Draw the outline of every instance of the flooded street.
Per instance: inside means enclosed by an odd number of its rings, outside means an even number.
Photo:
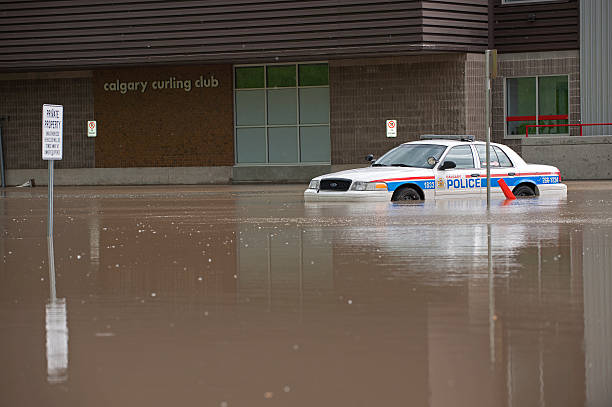
[[[484,200],[429,201],[415,204],[367,203],[303,203],[303,185],[55,188],[55,289],[57,300],[53,300],[47,248],[47,188],[8,188],[0,193],[0,406],[458,406],[571,406],[608,407],[612,405],[612,182],[569,182],[567,200],[533,199],[494,201],[488,216]]]

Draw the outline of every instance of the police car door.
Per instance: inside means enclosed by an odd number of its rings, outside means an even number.
[[[497,146],[491,146],[490,153],[490,163],[492,188],[496,188],[492,193],[501,193],[499,183],[499,179],[503,179],[511,189],[515,184],[516,169],[514,168],[513,164],[506,154]],[[480,160],[480,166],[483,170],[486,177],[486,147],[483,143],[475,146]],[[486,193],[486,179],[482,181],[483,193]]]
[[[436,172],[436,196],[452,196],[479,197],[482,192],[482,179],[479,169],[476,168],[473,151],[469,144],[455,146],[451,148],[443,159],[438,165]],[[455,168],[444,169],[444,163],[451,161],[455,163]]]

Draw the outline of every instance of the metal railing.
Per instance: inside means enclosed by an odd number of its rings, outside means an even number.
[[[583,136],[582,128],[585,126],[600,126],[605,125],[612,126],[612,123],[583,123],[579,124],[550,124],[530,125],[526,125],[526,137],[529,137],[529,128],[550,127],[562,127],[560,126],[567,127],[573,126],[576,127],[580,127],[580,136]]]

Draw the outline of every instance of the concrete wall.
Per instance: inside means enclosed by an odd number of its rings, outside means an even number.
[[[236,166],[232,168],[232,183],[239,183],[264,182],[279,183],[308,183],[312,178],[332,171],[332,165],[268,165],[266,166]]]
[[[585,136],[581,137],[565,136],[544,137],[540,136],[521,139],[522,157],[530,163],[553,165],[560,169],[564,180],[612,179],[612,136]]]
[[[191,184],[230,184],[232,167],[225,167],[158,167],[136,168],[92,168],[70,169],[54,169],[54,185],[154,185]],[[48,185],[48,169],[15,169],[6,171],[6,182],[7,186],[21,185],[30,179],[34,179],[36,185]]]
[[[67,186],[80,185],[179,185],[249,183],[307,183],[313,178],[319,175],[335,171],[358,167],[357,165],[339,166],[324,165],[292,166],[278,165],[274,166],[241,166],[233,167],[229,166],[209,167],[158,167],[58,169],[54,169],[54,184]],[[48,169],[11,169],[6,172],[6,186],[18,186],[33,178],[36,186],[48,185]]]

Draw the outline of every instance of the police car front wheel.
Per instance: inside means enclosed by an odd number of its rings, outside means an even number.
[[[416,200],[420,200],[422,199],[418,191],[413,188],[409,187],[404,187],[396,192],[393,196],[392,201]]]

